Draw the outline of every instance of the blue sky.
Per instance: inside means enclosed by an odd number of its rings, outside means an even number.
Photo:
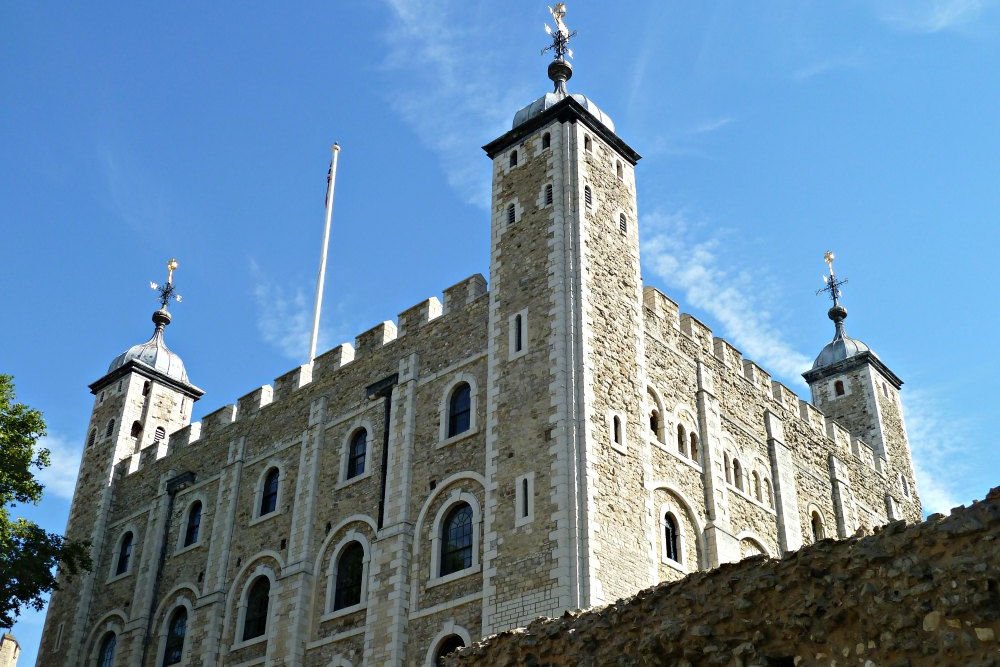
[[[488,273],[489,162],[479,147],[507,129],[515,111],[548,89],[542,2],[471,3],[396,0],[382,3],[4,4],[0,9],[0,197],[3,219],[1,371],[14,374],[20,400],[45,411],[54,458],[44,502],[24,512],[52,530],[63,530],[92,399],[86,388],[122,350],[149,337],[155,300],[147,281],[162,280],[167,257],[180,259],[177,281],[184,299],[166,336],[206,394],[195,410],[196,419],[303,362],[320,239],[328,146],[338,139],[341,152],[321,349],[335,345],[475,272]],[[1000,11],[976,0],[853,2],[571,2],[567,22],[578,31],[571,90],[589,95],[615,120],[619,134],[644,156],[637,169],[644,277],[799,392],[809,395],[798,374],[833,334],[825,300],[816,296],[827,248],[837,252],[851,335],[865,340],[906,383],[903,396],[926,511],[937,511],[984,496],[997,479],[995,427],[1000,376],[991,336],[1000,328],[991,255],[1000,240]],[[32,664],[43,615],[27,612],[13,630],[24,646],[23,664]]]

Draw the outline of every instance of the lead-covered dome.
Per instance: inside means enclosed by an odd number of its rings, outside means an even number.
[[[615,132],[615,127],[611,118],[600,109],[597,105],[584,95],[579,93],[571,94],[557,91],[545,94],[516,112],[511,128],[516,128],[530,119],[542,113],[568,96],[572,97],[576,101],[611,131]]]
[[[845,332],[843,322],[847,314],[846,309],[839,304],[830,309],[828,316],[835,322],[836,331],[833,340],[824,346],[814,362],[812,368],[816,369],[830,365],[851,357],[867,352],[877,357],[867,344],[857,339],[849,337]]]
[[[156,328],[151,338],[146,342],[132,346],[113,360],[108,369],[108,374],[134,360],[144,364],[171,378],[184,383],[189,383],[188,377],[183,362],[180,357],[166,346],[164,339],[164,327],[170,323],[171,318],[168,311],[162,309],[155,312],[152,318]]]

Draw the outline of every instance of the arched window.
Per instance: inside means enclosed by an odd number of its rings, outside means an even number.
[[[544,199],[545,205],[551,205],[553,202],[553,188],[551,184],[546,184],[544,192]]]
[[[588,208],[593,206],[593,198],[592,191],[589,185],[585,186],[584,193],[585,200],[585,204]]]
[[[542,149],[546,149],[550,147],[551,143],[551,139],[550,134],[547,132],[542,135]]]
[[[682,455],[687,455],[686,444],[686,433],[683,425],[678,424],[677,429],[677,442],[678,452]]]
[[[617,415],[613,415],[613,438],[615,443],[621,445],[623,441],[621,418]]]
[[[692,432],[689,437],[690,443],[690,455],[691,459],[697,463],[700,463],[698,444],[698,439],[696,434]]]
[[[651,410],[649,417],[649,428],[652,434],[659,440],[660,428],[660,420],[659,411],[655,408]]]
[[[509,160],[509,166],[512,167],[516,166],[518,163],[518,154],[516,150],[511,152]]]
[[[261,516],[268,514],[276,510],[278,493],[279,479],[279,469],[273,468],[267,474],[264,482],[259,514]]]
[[[149,394],[150,388],[150,383],[149,381],[145,381],[143,386],[142,393],[143,396],[147,396]]]
[[[835,393],[837,396],[841,396],[845,394],[845,389],[843,380],[838,380],[834,382]]]
[[[359,429],[352,437],[350,441],[346,477],[349,479],[363,474],[365,470],[367,447],[367,431],[364,429]]]
[[[472,564],[472,548],[473,514],[471,506],[463,501],[450,510],[442,524],[440,564],[440,577],[469,568]]]
[[[114,430],[115,424],[115,420],[111,419],[107,424],[105,433],[105,437],[111,437]]]
[[[773,489],[771,483],[769,479],[765,477],[764,482],[767,503],[769,507],[774,508],[774,504]]]
[[[133,540],[133,533],[130,531],[125,533],[120,543],[115,571],[115,575],[121,575],[128,571],[130,560],[132,554]]]
[[[760,479],[759,474],[755,471],[752,472],[753,490],[754,496],[758,501],[762,501],[762,492]]]
[[[444,663],[440,662],[442,658],[456,650],[465,646],[463,639],[457,635],[453,634],[444,638],[439,645],[437,650],[435,653],[435,665],[440,665]]]
[[[727,483],[732,483],[732,482],[729,453],[724,453],[724,461],[725,475],[725,479]]]
[[[154,442],[159,442],[163,440],[165,436],[165,429],[161,426],[157,426],[154,432]]]
[[[910,498],[910,487],[908,479],[900,473],[900,482],[903,493],[905,497]]]
[[[822,520],[817,511],[813,511],[811,517],[811,528],[814,542],[817,542],[825,538]]]
[[[268,577],[260,576],[253,583],[247,596],[246,609],[244,619],[242,639],[246,641],[263,635],[266,630],[269,603],[270,583]]]
[[[449,402],[448,425],[447,437],[452,437],[469,430],[471,422],[471,388],[468,383],[462,382],[453,389]]]
[[[664,522],[665,554],[666,558],[679,563],[680,561],[678,545],[679,544],[678,525],[672,513],[668,512],[664,515]]]
[[[733,468],[733,473],[734,483],[737,488],[742,491],[743,490],[742,468],[740,462],[734,458],[732,466]]]
[[[523,345],[523,328],[522,323],[523,319],[521,314],[517,314],[514,319],[514,352],[521,352]]]
[[[87,447],[94,445],[97,436],[97,432],[96,428],[91,430],[87,443]]]
[[[584,147],[586,151],[592,151],[593,146],[591,137],[589,135],[585,135],[584,142]]]
[[[625,234],[627,231],[627,222],[626,217],[624,213],[620,213],[619,218],[619,227],[620,233]]]
[[[622,163],[619,159],[616,163],[616,175],[619,180],[623,180],[623,167]]]
[[[112,667],[114,660],[117,638],[115,632],[108,632],[102,640],[98,654],[97,667]]]
[[[333,611],[357,605],[361,602],[363,574],[364,548],[359,542],[353,541],[342,550],[339,556],[336,568],[335,590],[334,594]]]
[[[186,608],[182,606],[177,608],[169,622],[165,646],[164,657],[162,665],[166,666],[180,663],[182,658],[188,617]]]
[[[183,546],[189,546],[198,542],[200,528],[202,509],[202,505],[201,501],[196,501],[192,504],[188,513],[185,531]]]
[[[137,439],[141,437],[142,431],[142,424],[138,421],[134,421],[132,425],[130,434],[133,439]]]

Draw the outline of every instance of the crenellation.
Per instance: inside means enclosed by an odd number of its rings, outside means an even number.
[[[487,281],[481,274],[477,273],[443,290],[444,296],[443,310],[446,315],[463,307],[487,293]]]
[[[795,392],[779,381],[772,380],[771,386],[773,398],[784,408],[790,411],[797,417],[799,414],[799,403],[800,399],[796,392]]]
[[[744,360],[741,351],[724,339],[720,337],[713,337],[713,352],[716,358],[720,360],[725,367],[735,370],[740,373],[742,372]]]
[[[836,449],[841,452],[852,452],[852,438],[850,432],[832,418],[826,416],[825,421],[827,435],[833,443]]]
[[[770,374],[752,360],[744,359],[742,365],[744,377],[766,395],[772,395],[771,388],[772,379]]]
[[[338,370],[354,361],[356,355],[354,346],[349,343],[343,343],[320,355],[313,361],[312,372],[312,381],[315,382],[321,379],[325,379],[330,375]]]
[[[799,400],[799,414],[801,419],[806,422],[810,429],[817,433],[825,433],[825,415],[814,405],[804,400]]]
[[[688,336],[696,343],[703,353],[711,355],[714,354],[714,339],[712,331],[709,327],[690,314],[684,313],[680,313],[680,331]]]
[[[361,358],[397,339],[397,328],[394,322],[386,320],[380,323],[368,330],[358,335],[355,339],[355,358]]]
[[[399,324],[398,331],[398,336],[402,337],[408,333],[417,330],[426,324],[441,316],[443,312],[443,307],[441,301],[436,297],[431,297],[399,313],[397,319]]]
[[[273,388],[269,385],[264,385],[238,399],[236,405],[236,419],[246,419],[254,415],[262,408],[272,403],[273,397]]]
[[[657,318],[666,321],[669,327],[675,329],[679,328],[679,319],[680,313],[678,304],[671,299],[666,295],[655,287],[646,285],[643,289],[643,300],[645,308]]]
[[[312,379],[313,366],[310,362],[296,367],[285,373],[274,380],[273,387],[272,401],[277,401],[310,383]]]
[[[168,454],[172,453],[197,441],[201,438],[201,432],[202,422],[193,422],[176,431],[168,436],[169,442]]]
[[[207,414],[202,418],[201,437],[206,437],[220,431],[236,421],[237,412],[237,408],[236,404],[228,404],[212,412]]]

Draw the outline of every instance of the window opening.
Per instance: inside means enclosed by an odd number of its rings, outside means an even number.
[[[457,635],[450,635],[442,641],[437,650],[435,656],[435,665],[440,665],[444,663],[440,662],[442,658],[456,650],[465,646],[463,639]]]
[[[654,409],[650,411],[649,420],[649,428],[654,436],[659,437],[660,428],[659,415],[658,410]]]
[[[140,438],[142,431],[142,424],[138,421],[134,421],[131,428],[131,436],[134,440]]]
[[[164,439],[165,435],[165,430],[162,426],[158,426],[154,432],[154,442],[158,442]]]
[[[763,500],[762,499],[762,493],[760,479],[758,474],[755,470],[752,474],[753,488],[754,497],[759,501]]]
[[[523,499],[521,511],[521,516],[526,518],[529,514],[529,502],[528,498],[529,490],[528,478],[524,477],[521,482],[522,486],[522,497]]]
[[[523,343],[522,338],[523,334],[522,329],[522,315],[519,314],[514,317],[514,325],[515,329],[514,334],[515,352],[521,352]]]
[[[592,191],[589,185],[585,187],[584,193],[585,197],[585,204],[588,208],[593,206],[593,200]]]
[[[509,166],[512,167],[517,166],[518,162],[518,154],[516,150],[511,152],[509,160]]]
[[[699,454],[698,443],[698,439],[695,433],[693,431],[690,435],[690,456],[692,460],[696,462],[696,463],[700,461]]]
[[[817,512],[813,510],[811,518],[811,526],[814,542],[818,542],[824,538],[824,532],[821,518]]]
[[[199,501],[195,501],[190,508],[187,519],[185,531],[184,546],[189,546],[196,543],[199,537],[200,526],[202,510],[202,503]]]
[[[664,524],[666,553],[666,557],[671,560],[676,562],[680,562],[678,546],[678,529],[677,524],[672,514],[669,512],[664,515]]]
[[[550,148],[551,139],[550,134],[547,132],[542,135],[542,150]]]
[[[593,147],[592,144],[592,140],[589,135],[585,135],[584,142],[584,147],[586,151],[591,152]]]
[[[452,392],[449,402],[448,438],[469,430],[471,418],[471,388],[468,383],[462,382]]]
[[[728,453],[724,453],[724,458],[725,478],[727,483],[732,483],[731,471],[730,466],[730,459]]]
[[[615,415],[613,418],[613,439],[616,444],[621,445],[622,443],[622,435],[621,420],[619,416]]]
[[[678,424],[677,431],[677,440],[678,452],[682,455],[686,455],[686,434],[683,425]]]
[[[105,437],[111,437],[115,426],[115,421],[116,420],[112,419],[108,422],[105,433]]]
[[[619,180],[623,180],[623,166],[621,161],[616,161],[616,175]]]
[[[97,429],[92,429],[89,436],[87,444],[88,447],[94,445],[97,435]]]
[[[547,184],[545,187],[545,192],[544,197],[545,205],[551,205],[553,202],[553,188],[551,184]]]
[[[180,607],[174,613],[169,623],[164,655],[163,665],[166,666],[180,663],[182,658],[187,622],[187,611],[185,607]]]
[[[620,213],[619,220],[619,225],[620,233],[625,234],[627,231],[627,222],[626,217],[624,213]]]
[[[350,442],[350,447],[347,470],[347,478],[349,479],[360,475],[364,473],[365,469],[367,446],[367,430],[361,429],[355,433]]]
[[[451,510],[446,517],[442,527],[440,570],[440,577],[469,568],[472,564],[472,510],[468,503],[463,502]]]
[[[268,514],[275,511],[278,493],[279,475],[279,469],[273,468],[268,473],[265,480],[263,492],[261,500],[260,511],[261,516]]]
[[[743,489],[742,470],[740,462],[734,458],[733,463],[733,471],[734,483],[737,488],[742,491]]]
[[[343,549],[338,559],[333,610],[338,610],[360,604],[362,591],[363,575],[364,547],[358,542],[354,541]]]
[[[120,544],[115,573],[117,575],[123,574],[128,571],[133,545],[133,533],[130,531],[124,535]]]
[[[513,225],[516,220],[516,210],[514,204],[510,204],[507,209],[507,221],[509,225]]]
[[[836,395],[841,396],[845,394],[845,389],[843,381],[837,380],[834,385]]]
[[[109,632],[102,641],[98,656],[97,667],[112,667],[113,664],[117,640],[115,633]]]
[[[252,585],[248,594],[244,621],[243,636],[244,641],[264,635],[266,628],[269,597],[270,582],[268,578],[262,576],[257,578]]]
[[[150,388],[150,383],[149,381],[145,381],[143,386],[142,393],[143,396],[147,396],[149,394]]]

